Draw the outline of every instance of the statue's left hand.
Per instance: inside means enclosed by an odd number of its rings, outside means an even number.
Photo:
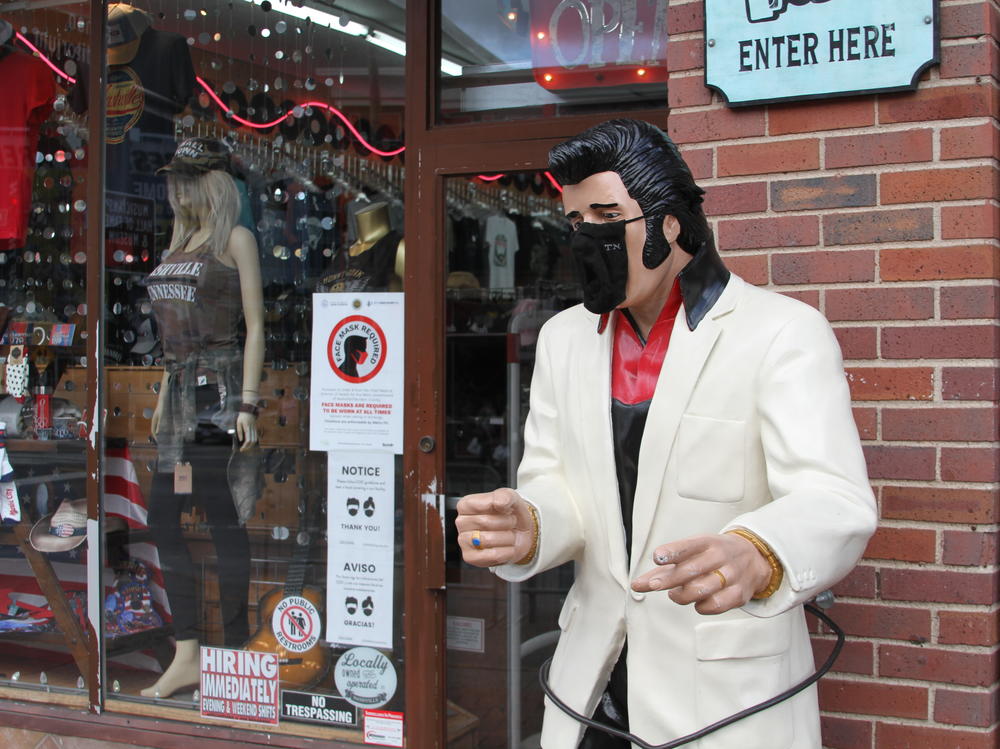
[[[667,591],[671,599],[680,604],[693,604],[700,614],[717,614],[745,605],[757,591],[767,586],[772,573],[769,563],[748,540],[737,535],[727,534],[692,537],[659,546],[654,550],[653,561],[656,566],[632,581],[631,589],[641,592]]]
[[[253,414],[241,412],[237,414],[236,429],[236,436],[241,445],[240,451],[244,451],[248,450],[257,444],[259,440],[259,432],[257,426],[257,419]]]

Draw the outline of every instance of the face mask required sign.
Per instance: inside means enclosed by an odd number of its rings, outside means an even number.
[[[372,450],[401,453],[403,425],[403,293],[314,293],[311,364],[310,421],[310,449],[320,451],[347,450]]]
[[[719,90],[730,105],[801,98],[814,98],[864,92],[913,89],[922,70],[938,60],[936,3],[932,0],[880,0],[873,2],[842,0],[705,0],[706,84]]]

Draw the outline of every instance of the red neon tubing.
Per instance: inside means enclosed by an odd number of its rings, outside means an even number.
[[[392,157],[406,151],[405,145],[393,151],[383,151],[370,144],[339,109],[322,101],[310,101],[300,105],[304,107],[319,107],[333,113],[363,146],[376,155],[387,157]],[[197,81],[220,108],[227,112],[234,121],[253,129],[265,129],[283,122],[291,113],[289,112],[269,123],[254,123],[232,112],[204,79],[196,77]],[[15,37],[33,52],[56,74],[72,84],[76,84],[77,80],[60,69],[20,32],[15,32]],[[488,182],[497,181],[506,175],[498,174],[493,176],[477,175],[479,179]],[[554,188],[562,193],[562,188],[549,172],[545,171],[545,175]]]
[[[376,155],[390,157],[400,154],[405,150],[405,145],[393,151],[384,151],[377,148],[368,142],[341,111],[329,104],[318,101],[310,101],[299,105],[303,107],[318,107],[328,110],[339,118],[345,126],[363,146]],[[237,115],[231,111],[214,91],[209,84],[200,77],[196,77],[197,81],[219,107],[226,111],[233,120],[243,125],[256,129],[265,129],[281,123],[293,113],[289,112],[269,123],[255,123]]]
[[[76,79],[70,76],[53,64],[48,57],[44,54],[19,32],[15,32],[16,38],[31,50],[51,69],[58,75],[65,79],[71,84],[76,84]]]

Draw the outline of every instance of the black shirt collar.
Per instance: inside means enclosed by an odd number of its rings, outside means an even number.
[[[693,331],[718,300],[729,281],[731,274],[724,264],[715,247],[714,242],[709,241],[702,244],[691,260],[678,274],[688,328]]]

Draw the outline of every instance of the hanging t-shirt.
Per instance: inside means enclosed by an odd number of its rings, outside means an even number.
[[[490,289],[515,288],[515,257],[519,247],[518,242],[516,224],[505,216],[499,215],[492,215],[486,221],[485,239],[489,249],[489,285]]]
[[[41,125],[51,112],[55,91],[54,76],[42,61],[30,55],[17,52],[8,52],[0,61],[0,80],[5,81],[3,94],[0,98],[0,250],[18,249],[25,244],[31,200],[32,177],[35,170],[35,155]]]
[[[165,180],[155,176],[156,170],[168,162],[175,148],[173,117],[185,108],[195,89],[195,74],[188,44],[182,35],[149,28],[143,34],[134,58],[128,64],[108,66],[106,136],[108,146],[107,187],[111,190],[161,201],[167,197],[156,190],[157,185],[161,191]]]

